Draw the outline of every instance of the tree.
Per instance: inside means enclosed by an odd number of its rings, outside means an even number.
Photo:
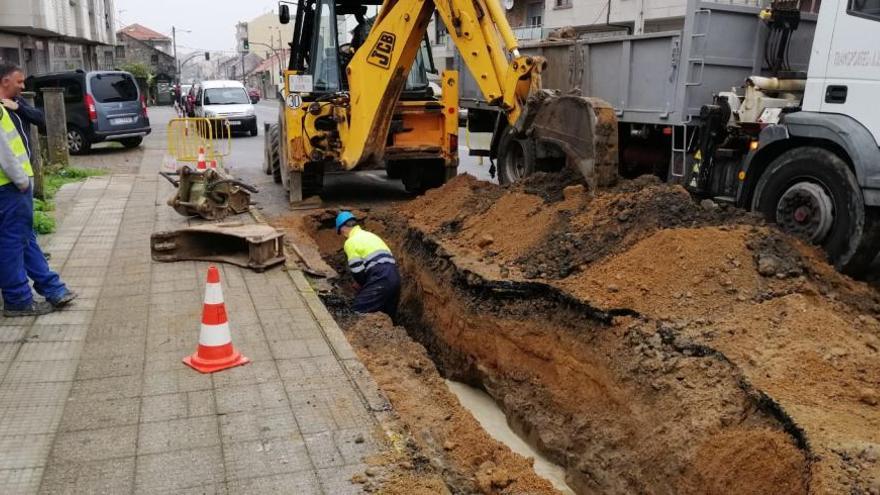
[[[148,80],[152,78],[152,74],[148,66],[142,63],[130,63],[122,66],[121,69],[125,71],[130,72],[134,77],[139,79]]]

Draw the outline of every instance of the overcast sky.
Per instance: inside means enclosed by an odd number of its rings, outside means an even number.
[[[171,37],[172,25],[177,28],[177,47],[179,52],[188,52],[196,50],[222,51],[226,50],[233,51],[235,42],[235,24],[240,21],[247,21],[261,14],[277,8],[277,0],[116,0],[117,30],[135,22]]]

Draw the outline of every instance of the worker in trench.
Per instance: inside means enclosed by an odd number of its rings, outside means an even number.
[[[358,313],[384,312],[395,319],[400,295],[400,278],[396,261],[386,243],[378,236],[365,230],[359,225],[354,215],[348,211],[341,211],[336,218],[335,225],[337,233],[345,237],[344,249],[348,262],[348,266],[359,289],[353,303],[353,310]]]

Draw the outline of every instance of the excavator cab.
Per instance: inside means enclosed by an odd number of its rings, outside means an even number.
[[[345,134],[349,121],[371,117],[354,115],[349,97],[350,63],[361,50],[376,52],[375,63],[382,64],[382,45],[366,46],[367,39],[381,6],[377,0],[298,0],[295,17],[291,20],[289,6],[283,3],[279,8],[280,22],[294,21],[294,32],[285,80],[285,101],[279,136],[281,178],[290,191],[291,202],[320,192],[325,174],[357,170],[385,169],[390,179],[401,179],[407,191],[418,192],[442,185],[446,179],[455,175],[457,167],[458,98],[457,77],[452,73],[443,78],[444,91],[435,95],[437,85],[429,82],[429,74],[436,74],[426,36],[406,76],[406,81],[395,105],[381,152],[366,155],[353,164],[343,160]]]

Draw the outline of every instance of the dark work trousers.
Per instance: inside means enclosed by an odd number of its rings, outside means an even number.
[[[353,310],[358,313],[364,313],[383,312],[389,315],[392,319],[396,318],[397,308],[400,296],[400,278],[397,265],[389,263],[381,263],[373,266],[367,271],[367,281],[361,288],[354,299]]]
[[[33,279],[35,291],[49,300],[56,300],[64,295],[67,289],[56,273],[51,270],[37,241],[33,228],[33,206],[32,187],[26,192],[22,192],[12,183],[0,187],[0,285],[5,309],[23,309],[29,307],[34,300],[27,278]]]

